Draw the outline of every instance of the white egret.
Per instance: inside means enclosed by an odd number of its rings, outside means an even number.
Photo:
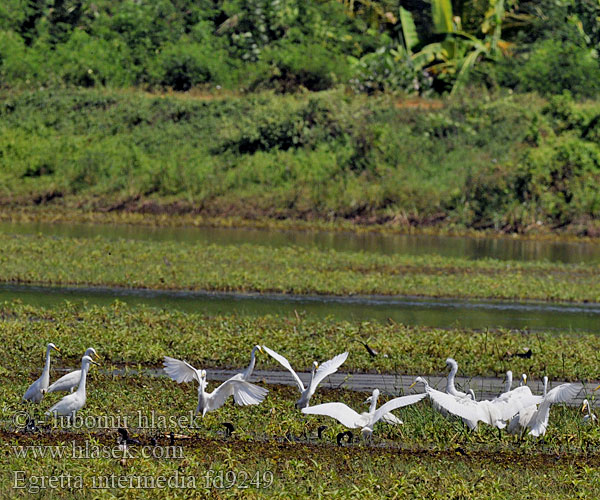
[[[452,358],[447,358],[446,363],[447,366],[450,367],[450,373],[448,374],[446,388],[446,393],[458,397],[469,397],[473,400],[475,400],[475,393],[471,390],[467,393],[457,390],[455,386],[455,377],[458,370],[458,363]],[[469,428],[474,429],[477,424],[472,422],[467,419],[463,419],[463,421]],[[441,413],[445,416],[448,416],[448,412],[441,407],[437,406],[435,409]]]
[[[391,425],[403,425],[403,421],[394,415],[393,413],[389,412],[382,416],[381,420]],[[365,400],[365,404],[371,404],[373,397],[372,395]]]
[[[507,430],[510,434],[516,434],[521,431],[526,429],[526,422],[529,422],[537,410],[538,408],[536,403],[527,407],[519,411],[518,415],[513,418],[508,425]],[[544,375],[543,380],[543,393],[542,397],[546,396],[547,393],[548,377]],[[522,376],[520,387],[525,380],[526,383],[526,376],[524,373]]]
[[[457,390],[455,386],[455,377],[458,370],[458,365],[456,361],[452,358],[447,358],[446,363],[447,366],[450,367],[450,373],[448,374],[446,388],[446,393],[459,397],[468,397],[467,393]]]
[[[77,411],[78,411],[86,404],[86,379],[90,364],[90,363],[98,365],[90,356],[85,355],[82,358],[80,379],[78,384],[78,388],[75,392],[64,397],[47,411],[45,415],[68,416],[74,419]]]
[[[328,376],[336,372],[338,368],[342,365],[347,358],[348,352],[340,354],[320,365],[315,360],[311,373],[311,379],[306,389],[301,380],[297,374],[292,368],[288,360],[283,356],[263,345],[264,350],[292,374],[301,392],[301,397],[296,403],[296,407],[301,409],[307,407],[310,399],[315,392],[318,385]]]
[[[584,399],[582,407],[582,413],[586,411],[587,408],[587,413],[583,418],[584,423],[591,424],[595,424],[597,420],[597,419],[596,415],[592,412],[590,403],[589,403],[588,399]]]
[[[528,408],[518,416],[518,427],[524,430],[530,429],[529,434],[536,437],[543,436],[547,429],[551,404],[566,402],[570,401],[579,393],[583,386],[575,383],[566,383],[558,386],[551,390],[545,395],[537,408],[532,411]]]
[[[72,393],[73,391],[78,385],[81,375],[81,370],[75,370],[66,374],[61,377],[48,387],[47,392],[49,393],[53,392],[68,391]],[[94,348],[90,347],[85,351],[84,356],[89,356],[93,359],[99,359],[99,356]]]
[[[226,401],[229,396],[233,396],[235,403],[241,406],[258,404],[262,402],[269,391],[253,384],[243,379],[243,374],[237,374],[224,382],[210,393],[206,393],[207,383],[205,370],[198,370],[185,361],[179,360],[166,356],[164,358],[164,369],[169,377],[179,383],[188,382],[195,380],[199,383],[198,392],[198,404],[195,414],[202,412],[202,417],[209,411],[213,411],[221,407]]]
[[[45,361],[41,376],[36,381],[31,384],[23,396],[23,400],[38,403],[42,400],[44,395],[48,388],[49,384],[50,360],[50,354],[52,350],[60,351],[53,343],[49,343],[46,350]]]
[[[248,381],[254,370],[255,365],[255,361],[256,351],[260,351],[262,353],[262,349],[260,345],[255,345],[251,352],[251,357],[249,365],[244,371],[232,377],[241,380]]]
[[[518,413],[521,409],[541,401],[541,397],[532,395],[529,387],[521,387],[505,393],[492,400],[477,401],[464,397],[458,397],[438,391],[430,387],[426,380],[421,377],[417,377],[411,387],[419,383],[424,383],[426,392],[433,401],[449,412],[463,418],[469,427],[474,429],[479,421],[495,426],[500,429],[505,427],[505,422]]]
[[[367,438],[372,436],[374,424],[384,416],[395,409],[416,403],[425,397],[426,393],[395,398],[376,409],[379,393],[379,389],[374,389],[371,398],[371,403],[369,412],[359,414],[355,411],[344,404],[339,402],[320,404],[315,406],[304,407],[301,411],[305,414],[324,415],[336,419],[343,425],[348,428],[361,428],[362,436]]]

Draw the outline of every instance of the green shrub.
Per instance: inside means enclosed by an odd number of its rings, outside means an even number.
[[[336,84],[347,79],[348,74],[348,66],[345,60],[334,52],[320,44],[312,43],[287,43],[265,51],[262,61],[268,69],[262,75],[257,75],[250,86],[251,90],[266,88],[273,89],[279,92],[289,92],[303,88],[313,91],[319,91],[331,88]]]
[[[226,64],[224,54],[215,53],[208,47],[195,43],[183,43],[171,44],[165,47],[157,58],[156,83],[180,91],[185,91],[197,85],[212,82],[219,82],[221,66]]]
[[[600,146],[578,138],[569,133],[550,141],[541,147],[528,150],[524,158],[523,164],[515,180],[516,194],[521,201],[536,204],[542,216],[556,222],[566,224],[581,216],[600,217],[600,193],[597,188],[600,178]]]
[[[548,39],[534,43],[530,52],[519,58],[504,62],[499,69],[499,79],[501,84],[514,87],[521,91],[536,91],[543,95],[560,94],[566,90],[579,97],[594,97],[600,92],[600,67],[591,50],[567,41]]]

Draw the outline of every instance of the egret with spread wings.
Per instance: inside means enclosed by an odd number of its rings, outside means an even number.
[[[348,351],[340,354],[320,365],[315,360],[311,373],[310,383],[305,388],[297,373],[292,368],[288,360],[283,356],[263,345],[264,350],[292,374],[301,392],[301,397],[296,403],[296,407],[300,409],[307,407],[311,398],[315,392],[318,385],[328,376],[336,372],[339,367],[344,363],[348,355]]]
[[[233,396],[235,403],[242,406],[259,404],[263,401],[267,394],[268,390],[253,384],[244,379],[238,374],[225,381],[210,393],[206,392],[207,384],[205,370],[198,370],[185,361],[165,356],[164,361],[164,370],[170,378],[179,383],[186,382],[197,381],[199,385],[198,390],[198,405],[196,409],[196,414],[201,412],[203,417],[209,411],[213,411],[223,406],[229,396]]]
[[[430,387],[425,379],[417,377],[411,387],[419,383],[424,383],[426,392],[432,400],[447,411],[468,421],[475,428],[479,421],[495,426],[499,429],[506,427],[506,422],[513,417],[522,409],[541,402],[542,397],[533,395],[527,386],[519,387],[511,391],[502,394],[493,400],[475,401],[466,397],[458,397],[438,391]]]
[[[396,409],[413,404],[426,397],[426,393],[395,398],[376,409],[379,395],[379,389],[374,389],[371,398],[371,404],[369,412],[359,414],[355,411],[344,404],[339,402],[327,403],[303,408],[302,412],[306,414],[321,415],[327,416],[337,420],[346,427],[351,428],[360,428],[364,437],[371,437],[375,423],[381,419],[390,412]]]

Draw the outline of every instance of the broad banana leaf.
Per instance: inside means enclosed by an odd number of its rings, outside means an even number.
[[[405,45],[408,52],[412,52],[412,49],[419,44],[419,40],[416,28],[412,14],[407,10],[402,7],[399,8],[399,13]]]
[[[453,20],[453,16],[451,0],[431,0],[432,10],[432,15],[434,28],[437,33],[451,33],[454,31]]]

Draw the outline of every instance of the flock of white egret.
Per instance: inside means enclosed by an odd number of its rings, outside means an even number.
[[[456,390],[455,377],[459,366],[453,358],[447,358],[446,363],[450,369],[445,392],[431,388],[425,378],[417,377],[410,388],[422,383],[425,392],[395,398],[376,408],[380,391],[375,388],[366,402],[370,403],[370,411],[359,413],[339,401],[310,406],[309,402],[321,382],[336,371],[347,360],[348,352],[344,352],[321,364],[313,363],[310,380],[306,388],[285,357],[265,346],[255,345],[252,350],[248,367],[225,381],[211,392],[207,392],[206,370],[198,370],[187,362],[170,357],[164,356],[164,370],[169,377],[178,383],[198,381],[198,403],[195,414],[218,410],[232,395],[236,404],[243,406],[260,404],[268,394],[268,390],[248,381],[255,368],[257,351],[268,354],[291,373],[300,391],[300,396],[295,405],[304,414],[328,416],[337,420],[344,426],[351,429],[360,428],[364,437],[371,437],[375,423],[381,420],[391,424],[403,424],[391,411],[417,402],[429,397],[434,408],[443,414],[460,417],[469,429],[476,429],[480,422],[515,434],[528,432],[533,436],[543,436],[547,430],[551,404],[571,401],[584,387],[577,383],[564,383],[548,391],[548,380],[545,376],[543,395],[534,395],[527,385],[527,377],[523,373],[519,387],[512,389],[512,372],[507,371],[504,392],[491,400],[477,401],[472,390],[467,393]],[[86,403],[86,377],[91,364],[98,364],[91,357],[99,357],[93,348],[87,349],[81,360],[81,369],[68,373],[50,385],[49,380],[51,351],[59,349],[51,342],[47,347],[44,367],[41,376],[25,392],[23,399],[38,404],[47,392],[70,391],[69,395],[64,397],[47,411],[45,415],[68,416],[73,417]],[[596,419],[586,398],[581,411],[587,410],[584,420],[592,424]]]

